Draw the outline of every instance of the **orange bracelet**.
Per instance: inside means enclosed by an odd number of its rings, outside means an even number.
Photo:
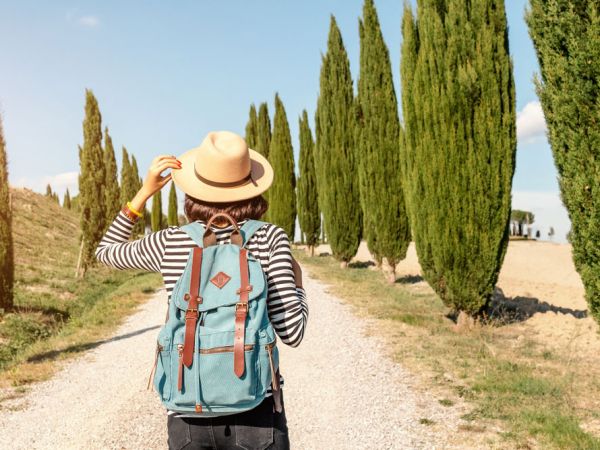
[[[125,205],[121,210],[122,213],[133,222],[137,222],[140,218],[140,216],[136,215],[135,212],[130,209],[129,206]]]

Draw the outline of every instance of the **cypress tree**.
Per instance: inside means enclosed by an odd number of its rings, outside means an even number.
[[[310,129],[307,112],[304,109],[302,115],[299,121],[299,139],[300,143],[299,156],[299,173],[297,193],[298,216],[300,227],[303,233],[308,249],[309,255],[314,256],[314,248],[318,243],[320,231],[320,213],[318,203],[314,158],[314,143],[312,133]]]
[[[568,1],[564,0],[531,0],[527,16],[530,34],[533,40],[540,66],[541,78],[536,79],[536,86],[548,127],[548,135],[558,173],[561,198],[569,214],[572,226],[569,236],[575,265],[584,285],[586,298],[591,313],[600,324],[600,5],[597,0]]]
[[[52,189],[50,184],[47,184],[46,188],[46,192],[45,196],[48,197],[52,197],[53,193]]]
[[[115,218],[121,208],[120,195],[120,190],[117,175],[117,167],[112,140],[109,134],[108,128],[105,128],[104,143],[104,154],[105,180],[105,191],[106,213],[106,226],[108,227]]]
[[[257,130],[257,138],[255,150],[267,158],[269,158],[269,152],[272,134],[271,133],[271,123],[269,115],[267,103],[265,102],[259,106]],[[270,215],[270,206],[269,209],[264,215],[262,220],[269,221],[271,220]],[[267,190],[262,196],[269,202],[269,196],[271,189]]]
[[[283,228],[289,237],[290,241],[294,241],[296,210],[296,205],[294,163],[294,157],[289,126],[284,105],[277,93],[275,99],[275,111],[273,133],[269,151],[270,162],[276,175],[270,190],[269,199],[270,197],[269,217],[272,222]]]
[[[0,116],[0,308],[7,311],[13,308],[14,300],[14,249],[12,231],[12,213],[10,201],[10,191],[8,181],[8,166],[5,141],[4,141],[2,121]]]
[[[156,232],[162,229],[163,222],[162,203],[162,198],[161,189],[153,195],[152,199],[152,203],[151,224],[152,231]]]
[[[245,129],[245,139],[247,144],[250,149],[255,149],[258,139],[258,118],[256,108],[253,103],[250,108],[249,115],[249,119]]]
[[[121,205],[125,205],[129,201],[132,199],[136,192],[135,189],[136,181],[133,177],[133,174],[130,159],[127,151],[125,147],[122,147],[121,181],[120,188],[121,195],[120,200]]]
[[[385,258],[391,269],[390,282],[395,280],[394,269],[397,263],[405,258],[411,236],[404,201],[400,172],[400,128],[397,99],[393,84],[391,65],[388,49],[383,39],[373,0],[365,0],[363,11],[363,20],[359,20],[360,48],[360,76],[358,82],[358,95],[357,160],[363,218],[364,233],[371,252],[381,258]]]
[[[178,214],[177,197],[175,185],[172,181],[171,184],[169,195],[168,217],[167,222],[169,226],[178,226]]]
[[[67,188],[63,198],[63,208],[71,210],[71,199],[69,189]]]
[[[257,140],[255,144],[256,148],[254,149],[260,153],[267,158],[269,157],[269,153],[271,138],[271,121],[270,121],[267,103],[266,102],[261,104],[259,108],[257,130]]]
[[[512,179],[515,166],[516,139],[515,91],[508,45],[507,24],[503,0],[488,0],[477,2],[450,0],[435,2],[419,0],[416,21],[409,6],[405,6],[401,70],[405,144],[402,148],[403,185],[414,239],[423,275],[448,307],[474,315],[482,312],[492,295],[508,242]]]
[[[357,251],[361,237],[361,211],[358,187],[356,182],[357,170],[355,159],[354,131],[356,126],[353,91],[353,85],[348,57],[335,18],[331,16],[327,53],[322,58],[322,65],[320,75],[320,91],[315,118],[316,132],[315,162],[319,202],[323,214],[329,242],[334,256],[341,262],[341,266],[345,267]]]
[[[130,199],[134,197],[141,188],[143,184],[143,181],[139,174],[137,162],[135,156],[132,155],[131,160],[131,176],[133,189]],[[132,234],[137,235],[141,235],[145,234],[146,227],[148,214],[144,211],[142,211],[142,216],[137,222],[132,230]],[[162,205],[161,207],[161,215],[162,213]]]
[[[80,151],[79,200],[81,215],[82,236],[84,241],[82,256],[82,267],[85,272],[93,262],[95,257],[95,250],[103,235],[105,230],[106,214],[105,195],[104,191],[105,175],[103,156],[102,141],[101,116],[97,101],[91,90],[86,90],[85,117],[83,123],[83,129],[84,141]]]

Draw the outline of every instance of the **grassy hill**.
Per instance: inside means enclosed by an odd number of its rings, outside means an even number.
[[[70,356],[95,345],[112,331],[119,322],[160,285],[160,276],[136,271],[119,271],[102,266],[95,267],[88,271],[84,279],[76,279],[75,272],[79,249],[79,218],[76,212],[64,209],[51,199],[27,189],[11,188],[15,253],[15,311],[2,313],[0,319],[0,388],[46,378],[53,370],[53,361]]]

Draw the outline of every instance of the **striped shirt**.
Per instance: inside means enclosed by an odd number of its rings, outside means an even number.
[[[175,284],[183,272],[191,249],[198,245],[178,226],[171,226],[165,229],[148,234],[139,239],[130,241],[131,233],[135,223],[120,211],[102,239],[95,252],[96,257],[101,263],[119,269],[138,269],[161,273],[167,293],[167,301],[170,301],[172,291]],[[308,316],[308,308],[305,291],[296,286],[292,263],[292,256],[288,237],[283,229],[275,225],[268,223],[255,232],[245,247],[260,263],[266,275],[268,287],[267,307],[269,318],[277,334],[283,343],[295,347],[302,341]],[[211,227],[217,238],[217,244],[229,243],[233,225],[223,228]],[[240,226],[247,221],[239,221]]]

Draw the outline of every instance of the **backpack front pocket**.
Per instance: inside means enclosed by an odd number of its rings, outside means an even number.
[[[170,374],[171,356],[171,349],[169,345],[169,338],[160,340],[157,343],[156,354],[156,367],[153,380],[153,384],[156,391],[160,396],[162,400],[169,400],[171,393],[171,378]]]
[[[201,336],[198,359],[199,365],[201,396],[203,403],[209,406],[236,406],[252,402],[256,399],[257,387],[260,377],[260,367],[257,356],[258,352],[258,347],[253,334],[246,335],[244,353],[245,370],[240,378],[234,372],[234,361],[233,332],[212,333],[208,336]]]

